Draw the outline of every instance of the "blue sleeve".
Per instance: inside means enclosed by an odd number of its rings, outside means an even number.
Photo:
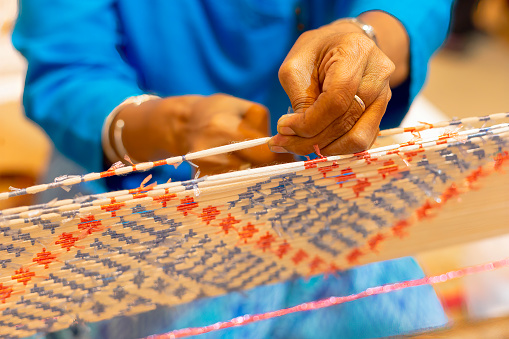
[[[19,15],[12,38],[14,46],[24,55],[28,62],[28,66],[23,101],[27,116],[42,126],[62,153],[91,171],[102,171],[101,129],[104,120],[111,110],[128,97],[143,94],[138,85],[135,71],[127,65],[119,53],[122,41],[114,0],[21,0]]]
[[[445,39],[448,32],[449,25],[453,0],[422,0],[416,1],[374,0],[360,0],[352,2],[348,16],[355,17],[367,11],[376,10],[380,10],[389,13],[400,21],[406,29],[410,40],[410,67],[409,100],[411,102],[423,86],[426,78],[427,68],[428,62],[433,53],[439,48]]]

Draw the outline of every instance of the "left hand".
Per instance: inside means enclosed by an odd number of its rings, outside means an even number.
[[[278,120],[278,134],[270,140],[269,146],[273,152],[289,152],[301,155],[314,153],[313,145],[318,145],[323,155],[333,155],[360,152],[370,147],[378,135],[379,125],[391,96],[389,84],[390,77],[395,69],[394,64],[356,24],[339,21],[302,34],[296,42],[284,61],[279,71],[279,79],[290,100],[295,113],[285,115]],[[355,94],[361,98],[367,108],[363,111],[359,103],[354,99]]]

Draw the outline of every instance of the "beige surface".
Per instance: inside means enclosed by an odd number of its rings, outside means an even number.
[[[424,96],[428,99],[448,116],[461,118],[471,116],[477,116],[509,111],[509,44],[495,37],[477,36],[465,53],[461,54],[444,50],[437,54],[430,64],[428,82],[423,91]]]
[[[41,128],[30,121],[22,114],[20,106],[17,102],[9,102],[0,105],[0,175],[27,175],[36,178],[40,177],[44,172],[47,166],[51,150],[51,144],[48,138]]]
[[[476,191],[470,191],[460,196],[461,202],[452,200],[447,202],[438,212],[436,216],[430,219],[419,222],[407,228],[409,234],[402,240],[397,237],[393,237],[381,243],[378,254],[372,253],[360,258],[359,262],[364,263],[409,255],[414,255],[424,251],[428,251],[445,247],[492,237],[503,234],[509,233],[509,184],[509,174],[507,165],[504,173],[495,173],[479,180],[480,189]],[[499,189],[503,186],[507,189]]]

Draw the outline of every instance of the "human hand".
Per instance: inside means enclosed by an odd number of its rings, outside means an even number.
[[[351,153],[362,151],[371,146],[379,132],[379,125],[391,96],[389,81],[395,67],[393,63],[357,25],[339,20],[334,23],[302,34],[294,45],[281,66],[279,73],[280,81],[290,99],[295,113],[282,116],[278,123],[278,134],[270,140],[269,145],[273,152],[289,152],[301,155],[309,154],[314,151],[313,145],[318,145],[323,155],[331,155]],[[361,98],[366,107],[365,112],[354,98],[355,94]]]
[[[227,144],[236,141],[265,137],[269,135],[268,125],[269,117],[268,110],[263,106],[256,103],[223,94],[217,94],[209,96],[189,95],[164,98],[147,101],[139,105],[127,105],[119,112],[112,125],[119,119],[124,120],[124,127],[122,133],[122,141],[129,155],[136,161],[150,161],[176,155],[180,155]],[[278,155],[270,152],[267,146],[263,145],[251,149],[239,151],[229,154],[212,156],[192,161],[200,166],[201,174],[211,174],[281,161],[290,161],[291,157]]]

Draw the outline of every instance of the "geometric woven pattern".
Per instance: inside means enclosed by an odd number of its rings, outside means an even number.
[[[40,205],[0,211],[0,336],[18,338],[45,331],[67,328],[75,318],[90,322],[147,311],[159,305],[174,305],[188,302],[204,296],[212,296],[302,276],[331,272],[353,266],[362,254],[372,250],[387,237],[400,234],[416,219],[425,218],[442,204],[468,188],[464,183],[473,184],[480,175],[498,167],[508,158],[509,124],[498,121],[496,125],[445,132],[439,137],[428,138],[415,134],[421,128],[405,130],[414,132],[414,137],[406,143],[377,148],[348,156],[336,156],[217,175],[184,182],[173,182]],[[482,124],[487,124],[490,118],[479,118]]]

